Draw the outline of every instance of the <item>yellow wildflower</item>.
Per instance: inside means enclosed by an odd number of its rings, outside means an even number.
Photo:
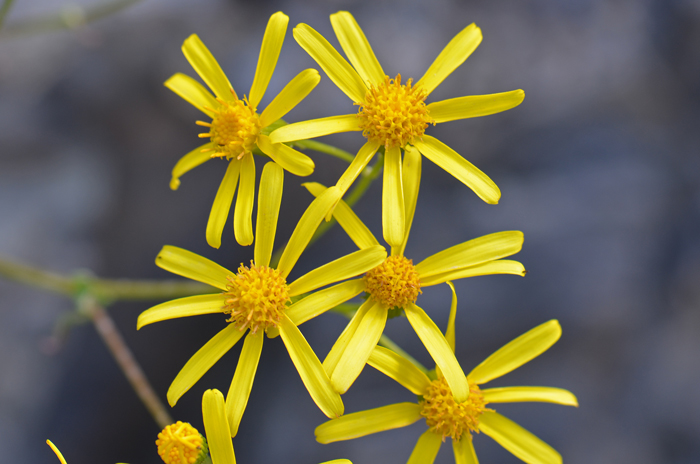
[[[159,433],[156,442],[158,453],[162,460],[167,464],[194,464],[203,462],[208,453],[207,442],[196,429],[188,423],[178,422],[168,425]]]

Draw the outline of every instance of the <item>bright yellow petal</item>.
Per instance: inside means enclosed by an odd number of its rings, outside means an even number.
[[[289,19],[286,15],[281,12],[276,12],[270,18],[266,28],[256,69],[255,75],[249,96],[249,101],[252,107],[256,108],[260,102],[266,90],[277,63],[278,59],[283,43]]]
[[[212,261],[201,256],[178,247],[166,245],[161,250],[156,259],[156,265],[172,273],[204,283],[223,290],[227,290],[227,276],[235,274],[230,271],[217,264]]]
[[[435,362],[440,369],[451,390],[456,401],[459,403],[466,401],[469,395],[469,388],[466,377],[453,352],[442,333],[426,313],[419,307],[414,304],[409,304],[404,309],[409,322],[414,329]]]
[[[283,117],[306,97],[316,86],[320,81],[320,75],[316,69],[306,69],[293,78],[279,93],[265,109],[260,115],[260,123],[262,127],[266,127]]]
[[[424,395],[431,382],[427,375],[420,370],[411,362],[389,349],[379,346],[375,346],[367,363],[393,379],[413,393],[417,395]]]
[[[252,213],[254,201],[255,183],[255,165],[252,155],[247,155],[242,158],[240,165],[240,180],[234,215],[234,232],[236,240],[241,246],[248,246],[253,242],[252,217]]]
[[[299,257],[306,247],[324,217],[330,209],[340,198],[340,193],[337,188],[331,187],[320,196],[313,201],[304,213],[298,223],[280,259],[277,269],[283,277],[287,277],[296,263]]]
[[[525,94],[523,90],[512,91],[494,94],[468,96],[460,97],[432,103],[427,106],[430,116],[436,123],[441,123],[450,121],[489,115],[505,111],[517,106],[524,100]]]
[[[378,245],[374,247],[356,251],[313,270],[296,280],[289,285],[289,292],[290,296],[294,296],[306,293],[321,287],[353,277],[364,273],[380,265],[386,258],[387,253],[383,246]]]
[[[451,281],[447,281],[452,293],[451,305],[447,328],[445,332],[445,338],[451,348],[454,353],[455,351],[456,342],[455,339],[455,324],[457,305],[457,298],[455,288]]]
[[[139,315],[137,321],[137,330],[147,325],[157,322],[170,319],[222,312],[226,297],[220,293],[215,294],[199,295],[172,300],[150,308]]]
[[[207,443],[210,451],[212,464],[235,464],[236,462],[232,442],[226,417],[225,405],[223,396],[221,392],[217,390],[208,390],[203,394],[202,406],[203,422],[207,439]]]
[[[561,337],[561,328],[557,320],[551,320],[534,328],[505,345],[490,356],[469,373],[469,380],[478,384],[482,384],[506,374],[535,358],[551,347]]]
[[[404,197],[402,181],[401,151],[399,147],[394,147],[386,150],[384,162],[384,173],[382,197],[382,213],[383,233],[385,241],[392,247],[400,247],[403,241],[405,232],[405,212]]]
[[[480,418],[479,429],[513,454],[520,459],[529,464],[562,464],[562,458],[560,454],[550,446],[540,439],[519,425],[507,418],[495,412],[487,412],[482,413]]]
[[[46,442],[50,447],[58,458],[61,463],[62,464],[67,464],[65,459],[61,452],[58,449],[51,441],[47,439]]]
[[[349,414],[326,422],[318,426],[315,430],[316,440],[323,444],[352,439],[383,431],[407,426],[413,424],[421,418],[420,412],[421,408],[418,404],[405,402]]]
[[[434,461],[439,451],[442,441],[442,436],[437,434],[430,430],[426,430],[419,438],[408,460],[407,464],[432,464]]]
[[[256,223],[256,231],[257,239],[255,240],[254,255],[254,261],[257,266],[269,266],[270,261],[273,249],[283,189],[283,169],[272,161],[265,165],[261,178],[258,197],[258,207]]]
[[[267,155],[283,168],[292,173],[299,176],[307,176],[313,173],[315,166],[314,162],[306,155],[284,144],[272,144],[268,136],[262,134],[259,135],[257,144],[261,151]]]
[[[330,16],[331,23],[335,33],[343,50],[357,72],[364,81],[368,87],[372,84],[376,86],[383,82],[385,74],[361,28],[359,26],[352,15],[346,11],[340,11]]]
[[[218,189],[209,217],[206,230],[206,239],[208,244],[213,247],[218,249],[221,244],[222,233],[226,223],[231,206],[238,181],[241,164],[237,159],[233,159],[229,163],[224,177]]]
[[[200,349],[192,356],[178,374],[169,387],[167,394],[167,399],[171,407],[175,405],[180,397],[190,389],[221,357],[233,347],[240,338],[244,335],[245,331],[240,331],[235,325],[231,324],[213,337]]]
[[[577,397],[567,390],[553,387],[538,387],[524,386],[522,387],[506,387],[486,389],[482,390],[484,400],[488,403],[532,402],[545,402],[578,407]]]
[[[350,460],[346,459],[335,459],[337,460],[327,461],[319,464],[352,464],[352,462]]]
[[[197,81],[191,77],[181,73],[176,73],[164,83],[164,85],[185,100],[210,117],[213,118],[215,114],[212,110],[218,108],[219,104],[213,96]]]
[[[428,69],[424,75],[415,85],[422,85],[428,94],[430,93],[449,75],[466,60],[469,56],[478,46],[482,39],[481,30],[473,23],[464,29],[451,40],[438,56]]]
[[[408,239],[416,207],[421,176],[421,171],[422,157],[419,151],[408,144],[404,149],[404,157],[402,171],[402,181],[404,197],[405,217],[405,226],[404,237],[401,245],[395,253],[397,255],[403,256]]]
[[[226,414],[230,431],[230,436],[234,438],[237,434],[241,420],[246,408],[257,369],[263,344],[264,335],[264,331],[260,331],[255,334],[249,332],[245,339],[233,378],[226,399]]]
[[[364,291],[365,285],[363,279],[354,279],[339,284],[313,293],[290,306],[286,310],[286,314],[297,326],[323,313],[328,310],[353,298]]]
[[[283,143],[314,138],[336,133],[361,130],[359,121],[356,114],[349,114],[309,120],[283,126],[273,131],[270,135],[271,143]]]
[[[379,147],[379,143],[368,141],[361,147],[356,156],[346,170],[341,176],[336,185],[341,190],[342,194],[341,196],[344,195],[355,180],[367,166]]]
[[[335,49],[328,41],[312,28],[307,25],[302,23],[295,27],[293,31],[294,37],[299,44],[319,65],[334,83],[350,98],[357,103],[364,101],[367,89],[362,79],[355,70]]]
[[[499,274],[508,274],[524,276],[527,273],[524,267],[520,262],[509,260],[496,260],[471,267],[434,275],[423,278],[421,275],[421,286],[425,287],[440,284],[448,281],[477,276]]]
[[[196,34],[193,34],[184,41],[182,48],[183,53],[192,67],[218,98],[229,101],[237,99],[236,95],[228,79],[218,63],[211,53],[201,40]]]
[[[330,381],[321,363],[297,327],[284,313],[279,324],[280,335],[295,366],[302,380],[313,400],[325,415],[330,418],[334,418],[344,415],[344,406],[339,394],[334,391]]]
[[[334,344],[323,362],[323,366],[328,375],[331,377],[342,355],[346,349],[349,343],[353,338],[360,323],[367,313],[376,303],[372,300],[368,299],[360,306],[351,319],[337,340]]]
[[[481,199],[490,204],[497,204],[501,195],[500,190],[492,180],[484,173],[445,144],[434,138],[424,134],[421,141],[415,141],[414,145],[426,157],[462,182],[476,193]]]
[[[478,460],[474,449],[471,434],[464,434],[460,440],[452,440],[454,456],[455,456],[455,464],[478,464]]]
[[[211,159],[211,153],[210,149],[214,146],[211,142],[198,147],[179,159],[172,171],[172,175],[170,183],[170,188],[173,190],[177,190],[181,184],[179,178],[190,170],[198,166]]]

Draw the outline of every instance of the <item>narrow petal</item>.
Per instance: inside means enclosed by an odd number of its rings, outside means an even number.
[[[402,181],[401,151],[399,147],[394,147],[386,150],[384,162],[384,173],[382,197],[382,213],[383,233],[385,241],[392,247],[400,247],[403,241],[405,232],[405,214],[404,195]]]
[[[263,344],[264,334],[263,330],[254,334],[249,332],[245,339],[235,372],[226,399],[226,414],[230,431],[230,437],[236,437],[242,417],[246,408],[257,369]]]
[[[319,464],[352,464],[352,462],[350,460],[346,459],[335,459],[337,460],[327,461]]]
[[[376,303],[372,300],[368,299],[359,307],[333,346],[324,360],[323,366],[328,375],[331,377],[342,355],[346,349],[349,343],[354,337],[356,331],[360,323],[367,313]]]
[[[379,143],[368,141],[361,147],[356,156],[346,170],[341,176],[336,185],[341,190],[342,194],[341,196],[344,195],[355,180],[367,166],[379,147]]]
[[[391,350],[377,345],[373,350],[367,363],[393,379],[413,393],[417,395],[424,395],[431,382],[427,375],[420,370],[411,362]]]
[[[212,261],[201,256],[178,247],[166,245],[161,250],[156,259],[156,265],[172,273],[204,283],[223,290],[227,289],[226,285],[228,281],[227,276],[235,274],[230,271],[217,264]]]
[[[241,246],[248,246],[253,242],[252,217],[252,211],[254,202],[255,182],[255,165],[252,155],[247,155],[242,158],[240,165],[240,180],[234,215],[234,232],[236,240]]]
[[[324,444],[357,438],[379,432],[407,426],[413,424],[421,418],[420,411],[421,407],[417,404],[405,402],[349,414],[326,422],[318,426],[315,430],[316,440],[320,443]]]
[[[379,304],[375,304],[367,312],[360,322],[353,336],[349,342],[330,378],[334,389],[341,394],[346,392],[360,374],[377,344],[385,327],[387,319],[387,310]]]
[[[237,159],[232,159],[229,163],[224,177],[218,189],[209,217],[206,230],[206,239],[208,244],[214,248],[220,248],[222,233],[226,223],[233,199],[239,177],[241,164]]]
[[[254,255],[254,261],[257,266],[269,266],[272,253],[278,220],[283,188],[283,168],[272,162],[265,164],[261,178],[258,197],[258,207],[256,223],[256,231],[257,239],[255,240]]]
[[[198,147],[179,159],[172,171],[172,175],[170,183],[170,188],[173,190],[177,190],[180,185],[180,177],[189,171],[211,159],[211,153],[210,149],[215,145],[211,142]]]
[[[501,196],[500,190],[492,180],[484,173],[445,144],[434,138],[427,135],[423,135],[422,141],[417,141],[413,144],[426,157],[462,182],[476,193],[481,199],[490,204],[497,204]]]
[[[290,296],[294,296],[306,293],[321,287],[353,277],[364,273],[380,265],[386,258],[387,253],[383,246],[378,245],[374,247],[356,251],[313,270],[296,280],[289,285],[289,292]]]
[[[361,130],[359,121],[356,114],[349,114],[309,120],[283,126],[275,130],[270,135],[271,143],[283,143],[314,138],[336,133]]]
[[[534,328],[505,345],[490,356],[469,373],[469,380],[478,384],[482,384],[506,374],[535,358],[551,347],[561,337],[561,328],[557,320],[551,320]]]
[[[520,459],[529,464],[562,464],[562,458],[559,453],[546,443],[519,425],[507,418],[495,412],[484,412],[480,418],[479,429],[513,454]]]
[[[335,392],[321,363],[297,327],[287,316],[283,314],[279,327],[281,337],[293,362],[313,400],[325,415],[330,418],[335,418],[343,415],[344,407],[340,395]]]
[[[286,15],[281,12],[276,12],[270,18],[266,28],[256,69],[255,75],[249,96],[249,101],[252,107],[257,107],[261,100],[266,90],[277,63],[283,43],[289,19]]]
[[[351,99],[358,104],[364,100],[367,89],[362,79],[355,70],[337,51],[327,40],[316,31],[307,25],[302,23],[295,27],[293,31],[294,37],[299,44],[319,65],[334,83]]]
[[[404,157],[402,171],[402,181],[404,198],[405,216],[405,228],[403,241],[396,254],[402,256],[404,254],[416,208],[421,176],[421,171],[422,157],[419,151],[408,144],[404,149]]]
[[[50,447],[53,451],[59,460],[61,464],[67,464],[65,459],[61,452],[59,450],[51,441],[47,439],[46,442]]]
[[[330,16],[332,26],[342,48],[352,65],[368,87],[372,84],[377,85],[384,81],[385,74],[361,28],[359,26],[352,15],[346,11],[340,11]]]
[[[432,464],[434,461],[439,451],[442,441],[442,436],[437,434],[430,430],[426,430],[419,438],[408,460],[407,464]]]
[[[314,162],[306,155],[282,143],[272,144],[268,136],[263,134],[259,135],[257,144],[261,151],[267,155],[284,169],[298,176],[307,176],[313,173],[315,166]]]
[[[365,285],[363,279],[354,279],[339,284],[313,293],[295,303],[287,308],[286,313],[288,316],[297,326],[323,313],[328,310],[353,298],[364,291]]]
[[[217,313],[221,312],[225,302],[226,297],[221,293],[213,294],[199,295],[172,300],[150,308],[139,315],[137,321],[137,330],[152,323],[171,319],[207,314]]]
[[[553,387],[536,387],[524,386],[522,387],[507,387],[486,389],[482,390],[484,400],[488,403],[532,402],[545,402],[578,407],[577,397],[567,390]]]
[[[245,331],[240,331],[234,324],[229,324],[226,328],[222,330],[205,344],[204,346],[193,355],[181,370],[169,387],[167,394],[168,401],[171,406],[175,406],[180,397],[192,387],[221,357],[233,347],[240,338],[244,335]]]
[[[212,111],[220,105],[213,96],[197,81],[191,77],[181,73],[176,73],[163,84],[175,93],[211,118],[216,114]]]
[[[316,86],[320,81],[320,75],[316,69],[306,69],[293,78],[270,103],[260,115],[260,123],[262,127],[266,127],[283,117],[292,109],[302,101]]]
[[[457,305],[457,298],[455,288],[451,281],[447,281],[452,293],[451,305],[447,328],[445,332],[445,338],[451,348],[454,353],[455,351],[456,342],[455,339],[455,324]]]
[[[183,53],[192,67],[218,98],[225,100],[231,101],[237,98],[229,81],[218,63],[211,53],[201,40],[196,34],[193,34],[184,41],[182,48]]]
[[[298,223],[280,259],[277,269],[283,277],[287,277],[296,263],[299,257],[306,247],[324,217],[330,209],[340,198],[340,193],[337,188],[331,187],[320,196],[313,201],[304,213]]]
[[[445,273],[437,274],[423,278],[421,275],[421,286],[424,287],[440,284],[451,280],[455,280],[477,276],[499,274],[510,274],[514,275],[525,276],[526,272],[525,268],[520,262],[509,260],[496,260],[463,269],[459,269],[454,271],[449,271]]]
[[[479,237],[446,249],[427,258],[416,265],[416,270],[422,278],[445,273],[467,268],[515,254],[521,250],[524,237],[521,231],[503,231]]]
[[[429,95],[443,80],[465,61],[478,46],[482,39],[482,34],[480,29],[476,25],[472,23],[453,38],[441,52],[415,86],[422,85]]]
[[[455,456],[455,464],[478,464],[478,460],[474,448],[471,434],[464,434],[460,440],[452,440],[454,456]]]
[[[431,118],[437,123],[441,123],[450,121],[489,115],[505,111],[517,106],[524,100],[525,94],[523,90],[515,90],[507,92],[485,95],[466,96],[430,103],[427,107]]]
[[[407,318],[435,362],[440,369],[451,390],[456,401],[459,403],[466,401],[469,395],[469,388],[466,377],[453,352],[442,333],[436,325],[422,309],[414,304],[409,304],[404,308]]]
[[[207,443],[210,451],[212,464],[235,464],[236,462],[229,427],[227,423],[224,399],[222,393],[217,390],[208,390],[203,394],[202,406],[203,422],[207,439]]]

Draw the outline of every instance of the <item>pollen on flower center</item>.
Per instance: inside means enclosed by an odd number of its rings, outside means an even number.
[[[366,273],[363,278],[365,285],[365,291],[370,294],[371,298],[389,308],[397,307],[402,308],[409,303],[415,302],[418,296],[422,292],[419,276],[414,267],[412,261],[402,256],[389,256],[383,263]]]
[[[254,108],[250,107],[246,99],[231,102],[217,99],[220,104],[218,109],[207,108],[216,113],[211,123],[197,121],[198,125],[210,127],[209,133],[198,134],[202,137],[208,137],[216,144],[215,151],[212,157],[241,158],[246,154],[250,154],[255,146],[261,127],[259,117]]]
[[[276,327],[289,300],[289,288],[284,277],[275,269],[264,266],[256,267],[251,260],[251,268],[241,265],[236,276],[228,276],[227,291],[223,293],[226,297],[223,311],[231,316],[227,321],[236,324],[241,331],[249,328],[255,334],[260,328],[264,330],[270,327]]]
[[[179,421],[174,424],[168,425],[159,433],[156,442],[158,449],[158,453],[166,464],[195,464],[199,459],[207,453],[206,443],[200,433],[193,427],[190,424]]]
[[[383,144],[387,148],[402,147],[423,135],[429,123],[434,123],[424,102],[427,94],[421,87],[413,87],[411,78],[402,86],[401,77],[399,73],[395,79],[391,79],[386,75],[384,82],[377,86],[373,86],[367,91],[364,102],[357,104],[361,106],[358,115],[364,136],[370,140]]]
[[[486,403],[478,386],[470,383],[470,394],[466,402],[456,403],[445,378],[432,381],[425,394],[419,404],[422,408],[420,414],[426,418],[426,422],[430,429],[437,434],[442,435],[443,439],[448,436],[455,440],[459,440],[464,432],[478,432],[479,418],[483,412],[492,410],[484,407]]]

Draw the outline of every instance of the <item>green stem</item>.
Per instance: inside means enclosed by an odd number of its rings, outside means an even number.
[[[0,29],[1,29],[4,22],[5,18],[10,10],[14,0],[5,0],[0,8]]]
[[[349,163],[350,163],[354,160],[355,156],[350,153],[336,147],[313,140],[301,140],[293,142],[293,144],[300,148],[304,148],[327,154],[333,156]]]

